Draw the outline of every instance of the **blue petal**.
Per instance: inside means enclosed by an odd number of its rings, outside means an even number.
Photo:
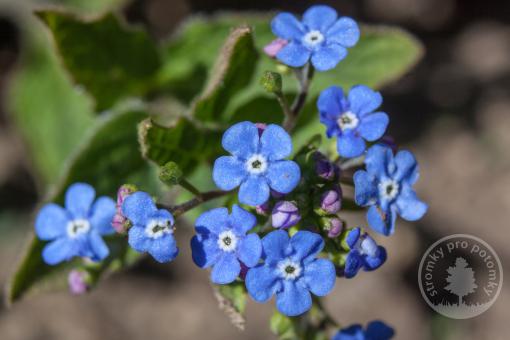
[[[303,15],[303,23],[306,24],[309,29],[314,30],[319,30],[325,32],[330,26],[334,24],[337,18],[337,14],[336,10],[328,6],[324,5],[315,5],[306,10]]]
[[[269,300],[275,293],[278,289],[280,285],[279,283],[281,279],[276,275],[275,270],[263,265],[259,265],[259,266],[249,269],[245,281],[246,287],[248,292],[253,299],[258,302],[265,302]]]
[[[365,170],[359,170],[354,173],[353,179],[355,187],[355,201],[357,205],[364,206],[370,205],[375,203],[378,196],[378,189],[376,184],[374,184],[373,178]]]
[[[232,154],[242,159],[246,159],[258,151],[259,137],[258,129],[254,123],[246,121],[235,124],[226,130],[222,138],[222,144],[223,148]]]
[[[377,254],[378,250],[378,246],[373,238],[372,239],[369,235],[365,235],[365,237],[362,241],[360,245],[361,250],[363,254],[367,255],[370,257],[375,257]]]
[[[61,207],[53,203],[51,203],[44,206],[39,212],[36,219],[35,224],[35,230],[37,235],[39,239],[44,240],[50,240],[66,235],[66,227],[69,220],[67,212]]]
[[[369,323],[367,327],[366,333],[367,339],[382,340],[388,340],[392,337],[393,337],[395,333],[393,329],[381,321],[376,320]]]
[[[138,191],[128,196],[123,203],[122,208],[123,213],[134,225],[138,225],[145,226],[147,221],[157,210],[152,198],[150,195],[144,192]]]
[[[218,258],[222,253],[217,244],[217,238],[213,237],[208,237],[194,236],[191,241],[192,254],[192,258],[194,262],[198,267],[202,268],[206,268],[217,262]]]
[[[111,198],[107,197],[100,197],[93,205],[91,210],[90,221],[92,227],[96,230],[102,235],[111,234],[115,233],[115,230],[112,228],[111,223],[116,211],[115,202]]]
[[[259,261],[261,257],[262,253],[262,242],[257,234],[250,234],[240,240],[240,244],[237,247],[237,255],[240,261],[241,261],[248,267],[252,267],[256,265]]]
[[[226,253],[224,252],[214,266],[211,275],[211,279],[213,283],[220,284],[227,284],[232,282],[236,279],[240,272],[241,268],[239,262],[233,253]]]
[[[330,43],[321,47],[317,50],[312,53],[311,61],[314,67],[319,71],[325,71],[333,69],[339,62],[347,56],[347,52],[346,48],[338,44],[334,43]]]
[[[287,252],[289,247],[289,237],[286,231],[281,230],[277,230],[269,233],[262,239],[263,251],[266,260],[272,262],[280,260],[287,256]]]
[[[308,263],[305,267],[304,274],[304,278],[307,285],[310,291],[314,294],[318,296],[324,296],[328,294],[334,288],[336,277],[336,272],[335,267],[331,261],[326,259],[318,259]]]
[[[367,256],[364,259],[364,269],[367,271],[371,271],[376,269],[380,267],[385,262],[387,258],[387,254],[385,248],[379,245],[377,253],[377,256],[373,257]]]
[[[290,42],[278,52],[276,56],[278,60],[287,65],[293,67],[301,67],[306,64],[310,57],[311,53],[307,48],[299,44],[294,42]]]
[[[404,181],[410,185],[412,185],[418,180],[419,174],[419,168],[416,160],[413,154],[409,151],[405,150],[401,150],[396,154],[394,159],[396,166],[396,170],[394,176],[395,180],[400,181]]]
[[[423,217],[426,212],[428,208],[428,205],[417,198],[416,193],[409,186],[405,185],[402,190],[396,201],[397,206],[399,215],[404,219],[408,221],[415,221]]]
[[[149,248],[151,243],[151,239],[146,235],[144,227],[135,225],[129,229],[128,236],[128,242],[131,247],[135,250],[139,252],[146,252]]]
[[[283,291],[276,294],[276,305],[279,312],[287,316],[296,316],[302,314],[307,311],[311,308],[312,302],[311,296],[309,292],[305,287],[301,287],[291,280],[286,280],[282,283],[284,284]]]
[[[347,278],[351,278],[355,276],[361,267],[362,265],[362,258],[357,250],[351,250],[347,256],[344,268],[344,276]]]
[[[346,241],[347,245],[352,249],[357,242],[359,238],[361,233],[361,229],[358,227],[357,227],[353,229],[347,234]]]
[[[154,219],[165,220],[166,220],[170,221],[170,225],[174,225],[175,221],[173,216],[168,210],[164,209],[159,209],[155,211],[150,217]]]
[[[229,217],[230,226],[240,235],[244,235],[256,225],[257,221],[256,217],[251,213],[238,206],[237,204],[234,204],[232,208],[232,212]]]
[[[90,260],[97,261],[95,262],[100,261],[106,258],[109,254],[109,250],[106,244],[99,233],[95,230],[91,230],[89,234],[89,239],[90,251],[91,249],[93,255]]]
[[[384,177],[388,177],[388,169],[393,162],[393,154],[391,148],[384,146],[376,144],[369,148],[366,153],[365,162],[367,172],[371,175],[375,175],[377,178]]]
[[[363,329],[361,325],[356,324],[351,326],[350,326],[341,330],[334,336],[332,340],[369,340],[365,337]],[[373,339],[377,340],[377,338]]]
[[[244,204],[255,206],[260,205],[266,202],[269,198],[270,193],[268,184],[266,178],[259,176],[250,176],[246,181],[241,184],[239,192],[239,201]]]
[[[298,21],[295,16],[290,13],[285,12],[277,15],[271,22],[271,28],[273,33],[277,36],[281,38],[289,40],[296,39],[300,39],[304,32],[304,28],[301,22]]]
[[[178,249],[174,238],[172,234],[167,234],[151,241],[149,248],[149,252],[155,260],[161,263],[165,263],[170,261],[174,259],[178,254]]]
[[[351,88],[348,95],[348,99],[350,104],[350,108],[352,112],[356,113],[362,117],[364,115],[368,113],[372,112],[379,107],[382,103],[382,97],[380,93],[369,88],[369,87],[362,85],[356,85]]]
[[[348,17],[342,17],[333,24],[328,30],[326,34],[326,38],[328,42],[334,42],[339,44],[345,47],[351,47],[355,45],[358,41],[360,36],[360,31],[358,26],[356,22],[352,19]]]
[[[195,226],[198,232],[199,228],[204,228],[208,230],[213,234],[218,235],[228,227],[229,220],[229,216],[228,209],[224,207],[209,210],[203,213],[196,219]]]
[[[395,225],[396,215],[395,207],[393,206],[383,215],[377,207],[374,205],[369,208],[367,215],[367,220],[369,225],[373,230],[386,236],[393,234]]]
[[[307,231],[299,231],[291,237],[290,242],[294,251],[293,257],[300,260],[304,259],[305,260],[314,258],[324,247],[324,240],[319,234]]]
[[[337,119],[341,113],[345,111],[345,109],[342,104],[343,102],[344,96],[342,88],[335,86],[330,86],[321,92],[318,99],[317,103],[317,107],[320,112],[324,112],[329,116],[325,117],[335,121],[335,125]]]
[[[44,262],[50,265],[55,265],[63,261],[67,261],[76,255],[75,243],[71,240],[67,238],[63,237],[51,242],[45,246],[42,252],[42,255]]]
[[[216,159],[214,164],[213,171],[213,179],[216,185],[221,189],[227,191],[231,190],[235,188],[241,184],[248,174],[246,170],[245,164],[237,158],[232,156],[223,156]]]
[[[287,161],[277,161],[269,164],[268,170],[266,175],[269,182],[269,186],[274,190],[280,193],[286,194],[291,192],[298,184],[301,178],[301,174],[299,166],[295,162],[291,161]]]
[[[386,130],[389,122],[389,119],[387,114],[383,112],[377,112],[372,114],[369,114],[361,118],[361,122],[358,128],[359,133],[365,140],[370,141],[374,141],[382,137]]]
[[[287,132],[283,128],[279,126],[274,124],[269,124],[263,132],[260,139],[261,147],[260,152],[265,156],[271,161],[280,160],[287,157],[291,154],[292,150],[292,143],[291,138]]]
[[[348,132],[339,136],[337,140],[337,150],[340,156],[347,158],[357,157],[363,154],[366,146],[365,141],[359,136],[352,132]]]
[[[95,191],[93,187],[88,184],[84,183],[75,183],[70,186],[67,190],[65,196],[65,206],[67,211],[69,211],[74,218],[80,218],[87,219],[89,214],[90,209],[95,197]]]

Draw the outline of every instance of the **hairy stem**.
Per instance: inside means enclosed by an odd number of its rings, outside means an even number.
[[[230,193],[230,191],[225,191],[216,190],[212,191],[201,193],[194,198],[181,204],[173,206],[169,206],[162,204],[158,204],[159,207],[169,210],[173,215],[176,218],[182,215],[188,211],[200,205],[201,204],[217,198],[222,197]]]
[[[313,66],[308,62],[303,68],[297,71],[297,75],[299,83],[299,92],[295,98],[290,110],[284,111],[285,115],[285,119],[283,123],[283,127],[289,132],[295,127],[298,117],[306,101],[308,95],[308,91],[314,72]]]
[[[360,156],[355,158],[348,159],[344,161],[339,164],[341,170],[345,170],[361,166],[364,164],[365,159],[365,155]]]

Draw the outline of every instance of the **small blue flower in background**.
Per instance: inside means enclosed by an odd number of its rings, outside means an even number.
[[[247,267],[253,267],[259,262],[262,251],[262,246],[261,241],[258,235],[254,233],[246,235],[246,233],[257,224],[256,216],[234,204],[230,216],[227,208],[217,208],[208,211],[199,216],[195,223],[196,235],[191,239],[192,256],[196,265],[202,268],[213,267],[211,274],[211,281],[217,284],[227,284],[233,282],[239,275],[241,271],[241,262]]]
[[[289,239],[287,232],[282,230],[278,230],[270,233],[262,239],[264,263],[256,266],[248,271],[246,278],[246,287],[251,297],[258,302],[266,302],[276,293],[276,306],[281,313],[288,316],[294,316],[302,314],[311,308],[312,300],[310,292],[318,296],[325,296],[333,289],[336,277],[335,268],[332,262],[327,259],[316,259],[317,254],[324,248],[324,242],[321,235],[307,231],[299,231]]]
[[[371,228],[378,232],[387,236],[393,234],[397,214],[407,221],[414,221],[420,219],[426,212],[428,208],[427,204],[418,199],[416,194],[412,187],[419,177],[418,165],[413,154],[408,151],[399,151],[394,157],[391,148],[379,145],[374,145],[367,152],[365,160],[366,170],[359,170],[354,174],[355,198],[356,203],[361,206],[370,206],[366,217]]]
[[[94,203],[95,191],[93,187],[84,183],[75,183],[68,188],[65,195],[65,209],[54,203],[47,204],[39,212],[35,222],[35,231],[40,240],[51,241],[43,250],[42,255],[44,262],[50,265],[55,265],[63,261],[67,261],[76,256],[88,258],[94,261],[100,261],[108,256],[109,250],[101,236],[111,234],[116,231],[110,225],[115,212],[115,202],[109,197],[99,197]]]
[[[378,246],[374,240],[366,233],[361,234],[361,230],[359,227],[351,230],[347,236],[346,241],[350,249],[346,259],[344,274],[346,278],[353,278],[362,267],[366,271],[371,271],[380,267],[386,260],[387,255],[384,247]]]
[[[239,186],[239,202],[253,206],[261,205],[269,199],[270,193],[270,188],[280,193],[286,194],[291,192],[299,182],[301,175],[299,166],[295,162],[288,160],[282,160],[291,154],[292,148],[291,138],[283,128],[277,125],[271,124],[266,127],[259,137],[259,130],[255,123],[248,122],[241,122],[232,126],[224,133],[222,141],[223,148],[230,152],[233,156],[222,156],[215,161],[213,171],[213,180],[221,190],[231,190]]]
[[[144,192],[138,191],[128,196],[124,201],[122,205],[122,213],[131,221],[132,225],[128,233],[128,244],[135,250],[139,252],[148,252],[157,262],[164,263],[173,260],[178,254],[178,249],[173,235],[174,229],[174,219],[171,213],[164,209],[158,209],[150,195]]]
[[[343,59],[347,56],[347,47],[353,47],[359,39],[360,33],[358,26],[355,21],[347,17],[338,18],[337,12],[332,7],[321,5],[311,6],[304,14],[302,22],[298,21],[294,15],[286,12],[278,14],[271,22],[271,27],[274,34],[278,37],[289,42],[277,52],[276,56],[278,60],[287,65],[293,67],[300,67],[306,64],[310,60],[314,67],[320,71],[326,71],[332,69]]]
[[[320,116],[320,120],[327,128],[327,137],[337,136],[337,150],[340,156],[348,158],[356,157],[362,155],[365,150],[366,146],[365,140],[372,142],[382,137],[386,130],[389,120],[388,115],[383,112],[373,112],[382,104],[382,97],[379,92],[374,91],[363,85],[352,86],[346,98],[341,87],[332,86],[321,92],[317,104]]]
[[[373,321],[368,324],[366,331],[363,329],[361,325],[358,324],[352,325],[339,331],[331,340],[387,340],[391,339],[394,335],[394,330],[381,321]]]

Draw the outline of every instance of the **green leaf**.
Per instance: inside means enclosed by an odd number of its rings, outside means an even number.
[[[13,75],[10,85],[8,98],[8,106],[14,124],[22,136],[27,146],[27,151],[35,173],[42,187],[55,182],[60,174],[62,165],[82,139],[86,131],[93,123],[92,101],[77,88],[73,86],[69,78],[60,65],[44,28],[40,21],[29,17],[23,17],[23,23],[26,28],[24,39],[25,44],[19,70]]]
[[[78,181],[86,182],[94,186],[98,195],[106,195],[113,196],[120,185],[126,182],[135,183],[141,190],[146,190],[153,186],[151,180],[156,181],[153,169],[149,168],[140,155],[136,138],[137,134],[136,128],[138,123],[147,115],[143,112],[137,111],[127,111],[125,112],[114,112],[98,119],[94,127],[89,131],[88,136],[77,151],[71,156],[65,168],[63,176],[48,200],[62,204],[67,186]],[[63,275],[69,267],[71,263],[66,263],[55,266],[48,266],[42,261],[41,252],[46,243],[33,236],[14,274],[10,280],[6,295],[9,303],[15,302],[30,291],[35,291],[39,288],[44,287],[56,279],[61,282],[65,279]],[[118,263],[114,260],[112,264]]]
[[[270,328],[273,333],[278,336],[279,340],[291,340],[299,338],[299,333],[296,324],[295,320],[282,314],[277,311],[275,311],[272,316],[270,320]]]
[[[219,304],[219,308],[228,316],[233,325],[242,330],[244,329],[245,321],[244,315],[247,299],[247,292],[244,283],[237,281],[227,285],[215,285],[214,287],[215,296]]]
[[[144,31],[122,26],[117,18],[111,13],[101,18],[83,21],[76,16],[56,11],[42,11],[37,13],[52,32],[57,48],[65,66],[69,71],[76,83],[81,85],[95,98],[97,109],[102,110],[110,107],[120,98],[145,94],[153,85],[155,75],[160,65],[160,58],[155,45]]]
[[[215,65],[209,78],[209,81],[203,93],[193,104],[191,114],[197,119],[204,121],[212,121],[216,122],[224,117],[223,113],[231,99],[241,90],[250,83],[254,72],[258,56],[254,46],[252,31],[249,27],[238,27],[232,31],[219,54]]]

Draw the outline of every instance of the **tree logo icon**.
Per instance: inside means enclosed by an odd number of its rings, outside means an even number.
[[[474,317],[484,312],[494,303],[501,289],[503,281],[503,272],[501,263],[495,251],[484,241],[474,236],[462,234],[456,234],[438,240],[425,252],[420,263],[418,279],[422,295],[429,306],[437,312],[450,318],[463,319]]]

